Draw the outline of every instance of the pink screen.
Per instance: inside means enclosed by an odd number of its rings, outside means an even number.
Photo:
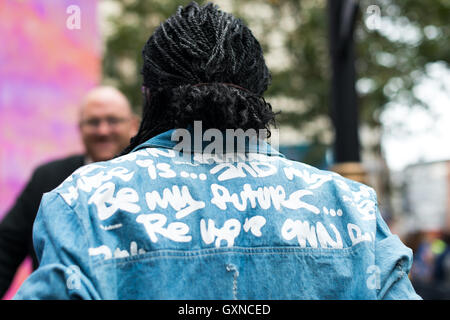
[[[78,105],[85,92],[99,83],[101,64],[100,40],[97,23],[97,1],[89,0],[0,0],[0,186],[0,220],[5,215],[30,177],[34,167],[51,160],[83,151],[77,128]],[[21,282],[29,274],[30,264],[28,259],[17,273],[15,282],[4,298],[10,298]]]

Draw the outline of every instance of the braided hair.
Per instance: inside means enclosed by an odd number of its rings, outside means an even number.
[[[171,129],[187,128],[196,121],[202,121],[203,129],[216,128],[220,130],[231,129],[266,129],[270,137],[269,125],[275,124],[275,115],[270,104],[265,101],[262,95],[269,85],[271,78],[269,71],[265,63],[261,46],[244,23],[230,14],[221,11],[212,2],[200,7],[196,2],[192,2],[184,8],[180,6],[174,14],[158,27],[148,40],[143,49],[143,66],[142,70],[144,101],[141,125],[137,134],[122,154],[130,153],[135,147],[156,135]]]

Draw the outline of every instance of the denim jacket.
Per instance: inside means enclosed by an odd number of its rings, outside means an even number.
[[[22,284],[14,299],[316,299],[419,299],[408,278],[413,253],[390,230],[380,215],[374,190],[362,184],[346,179],[335,173],[320,170],[305,164],[289,160],[266,145],[263,151],[249,143],[245,152],[230,157],[226,154],[206,156],[192,149],[190,161],[173,147],[177,143],[171,140],[172,130],[144,142],[131,153],[106,162],[92,163],[77,170],[57,188],[44,195],[33,229],[34,244],[40,265]]]

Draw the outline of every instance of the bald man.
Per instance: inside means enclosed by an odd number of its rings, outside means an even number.
[[[86,95],[82,102],[80,112],[80,120],[79,124],[81,135],[86,151],[88,157],[87,162],[93,162],[110,160],[128,145],[132,136],[136,135],[138,128],[138,122],[137,118],[132,111],[128,101],[124,95],[116,89],[111,87],[100,87],[94,89]]]
[[[27,255],[31,256],[33,263],[33,268],[37,269],[38,263],[34,251],[32,240],[32,227],[43,193],[50,191],[55,188],[74,171],[83,165],[93,162],[109,160],[122,151],[129,143],[131,138],[136,134],[139,124],[138,118],[134,115],[127,99],[122,93],[113,87],[103,86],[93,89],[85,95],[81,103],[79,117],[79,127],[82,141],[85,148],[85,155],[74,155],[39,166],[34,172],[30,180],[18,198],[13,206],[0,223],[0,297],[3,297],[9,287],[18,267]]]

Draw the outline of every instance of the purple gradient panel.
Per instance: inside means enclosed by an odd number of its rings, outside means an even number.
[[[36,166],[51,160],[83,151],[77,127],[78,106],[81,99],[88,90],[99,83],[101,68],[100,38],[97,23],[97,0],[0,0],[0,38],[2,42],[0,49],[0,220],[12,205]],[[71,14],[66,8],[73,5],[79,7],[80,21],[79,29],[69,29],[66,24]]]
[[[78,105],[84,94],[99,82],[101,70],[100,38],[97,26],[97,0],[0,0],[0,67],[0,220],[13,204],[36,166],[53,159],[83,151],[77,127]],[[18,270],[11,286],[3,299],[11,299],[21,284],[31,271],[31,261],[28,257]],[[67,8],[73,5],[78,6],[80,14],[80,29],[71,29],[67,28],[67,21],[71,15]]]

